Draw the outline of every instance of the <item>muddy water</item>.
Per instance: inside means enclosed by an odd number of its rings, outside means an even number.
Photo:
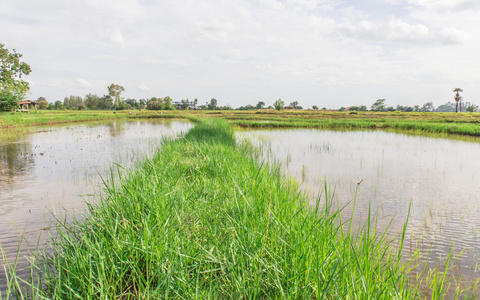
[[[288,174],[296,177],[313,196],[323,192],[326,183],[339,206],[346,206],[343,212],[345,218],[350,217],[356,192],[356,207],[353,214],[356,223],[360,224],[366,220],[369,211],[378,213],[379,219],[378,224],[381,229],[386,229],[392,220],[389,232],[396,234],[401,232],[411,207],[406,236],[405,253],[408,257],[417,248],[422,255],[421,261],[425,262],[428,253],[430,252],[430,267],[443,266],[451,247],[456,257],[455,275],[461,276],[463,282],[479,278],[480,246],[480,141],[468,142],[377,131],[332,131],[310,130],[282,130],[280,131],[257,131],[236,133],[238,137],[250,139],[260,150],[263,157],[271,161],[279,161]]]
[[[62,219],[68,211],[69,215],[83,211],[85,201],[94,201],[95,195],[100,192],[101,176],[106,176],[119,165],[125,168],[131,168],[138,162],[153,154],[161,145],[161,138],[171,137],[188,130],[192,125],[186,122],[170,121],[132,121],[112,122],[45,128],[36,133],[0,141],[0,242],[11,262],[16,253],[23,235],[20,268],[26,266],[26,259],[29,255],[28,250],[35,247],[39,238],[41,243],[47,239],[50,232],[49,228],[56,223],[53,214]],[[2,267],[0,273],[0,290],[4,287],[5,281]]]

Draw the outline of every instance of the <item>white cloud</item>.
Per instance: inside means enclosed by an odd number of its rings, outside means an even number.
[[[123,48],[124,48],[126,44],[121,31],[118,27],[113,30],[114,31],[109,32],[109,39],[114,43],[119,45]]]
[[[147,56],[143,58],[143,62],[147,64],[154,65],[164,65],[165,63],[165,61],[159,58],[154,57],[150,56]]]
[[[339,25],[340,29],[348,36],[360,39],[383,41],[410,42],[418,42],[423,43],[432,42],[435,38],[433,33],[429,29],[428,27],[422,24],[410,24],[399,19],[393,16],[389,16],[379,21],[362,21],[356,24]]]
[[[281,1],[273,0],[259,0],[259,3],[265,7],[274,9],[279,10],[281,10],[285,8],[285,6]]]
[[[78,78],[75,78],[75,82],[82,88],[86,89],[92,87],[91,83],[86,80],[87,79],[80,78],[76,77]]]
[[[145,84],[143,83],[138,86],[137,87],[139,90],[144,91],[148,91],[151,89]]]
[[[406,2],[420,7],[425,10],[431,10],[442,11],[449,10],[462,11],[466,10],[475,11],[480,10],[480,3],[476,0],[406,0]]]

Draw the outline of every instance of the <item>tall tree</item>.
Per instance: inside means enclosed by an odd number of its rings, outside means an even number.
[[[59,100],[57,100],[54,104],[54,109],[59,110],[64,108],[62,102]]]
[[[97,109],[101,108],[100,99],[100,97],[99,96],[95,94],[90,93],[84,96],[84,102],[87,108],[90,109]]]
[[[121,93],[125,91],[124,87],[119,85],[115,84],[112,83],[111,85],[107,87],[108,91],[108,95],[111,97],[114,102],[113,104],[116,105],[118,105],[120,100],[120,97]]]
[[[265,102],[261,101],[259,101],[256,106],[257,109],[263,109],[265,106]]]
[[[298,109],[299,107],[299,103],[298,101],[294,101],[290,103],[290,106],[294,109]]]
[[[163,106],[162,104],[161,109],[166,110],[175,110],[175,108],[172,103],[173,99],[168,96],[166,96],[166,97],[162,99],[163,103]]]
[[[433,112],[435,109],[432,102],[428,102],[424,104],[421,109],[422,112]]]
[[[28,75],[31,71],[30,67],[27,63],[19,61],[23,54],[17,53],[14,48],[11,53],[8,49],[4,48],[5,45],[0,43],[0,109],[5,111],[12,110],[15,106],[17,101],[21,100],[29,90],[29,84],[21,78],[24,75]]]
[[[461,111],[461,104],[460,102],[462,98],[459,93],[464,91],[460,88],[456,88],[452,91],[455,93],[456,93],[454,98],[456,102],[456,112],[458,112],[458,109],[460,103],[460,113]]]
[[[37,100],[38,106],[39,104],[39,109],[47,109],[49,105],[48,101],[43,97],[39,97]]]
[[[184,110],[188,108],[190,104],[189,99],[188,101],[188,97],[187,99],[182,99],[181,102],[180,107]]]
[[[67,97],[64,98],[64,102],[63,104],[65,108],[70,109],[80,109],[85,108],[82,97],[78,96],[72,96],[74,95]]]
[[[218,102],[217,101],[215,98],[213,98],[209,101],[211,102],[207,104],[208,110],[215,110],[217,107]]]
[[[378,99],[371,107],[371,111],[387,111],[385,103],[386,99]]]
[[[279,98],[279,99],[274,102],[274,105],[275,109],[279,110],[283,110],[285,105],[284,101]]]

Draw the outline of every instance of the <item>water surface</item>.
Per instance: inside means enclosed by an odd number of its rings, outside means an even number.
[[[326,183],[340,207],[345,206],[343,213],[344,218],[350,217],[356,193],[356,207],[354,211],[354,219],[357,224],[362,224],[367,218],[369,211],[378,213],[380,229],[385,229],[392,222],[389,232],[396,234],[401,232],[410,210],[406,239],[406,255],[418,248],[423,255],[423,262],[430,251],[430,267],[441,266],[452,245],[453,253],[459,257],[454,261],[457,265],[455,273],[467,280],[478,279],[480,251],[480,143],[410,135],[380,131],[337,131],[296,129],[294,130],[255,131],[239,132],[237,136],[250,139],[260,148],[263,159],[280,162],[289,176],[295,176],[311,194],[313,198],[323,192]]]
[[[69,215],[83,211],[86,202],[92,202],[102,183],[101,178],[106,176],[117,167],[128,168],[134,167],[137,162],[143,160],[160,148],[162,138],[175,136],[186,131],[193,126],[186,122],[159,121],[117,121],[44,128],[38,132],[21,136],[5,141],[0,140],[0,242],[10,260],[14,257],[23,235],[21,258],[21,267],[26,265],[25,257],[29,255],[27,250],[35,247],[39,237],[41,243],[48,238],[51,226],[56,224],[54,214],[62,218],[67,211]],[[0,289],[4,283],[3,269],[0,273]]]

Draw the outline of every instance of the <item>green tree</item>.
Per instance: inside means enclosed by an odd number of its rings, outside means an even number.
[[[190,103],[188,99],[188,98],[186,99],[182,99],[181,102],[180,107],[185,110],[186,109],[188,108]]]
[[[98,109],[111,109],[113,105],[113,98],[108,95],[103,95],[103,96],[99,98],[98,105]]]
[[[290,105],[293,109],[299,109],[299,105],[298,101],[293,101],[295,102],[291,102]]]
[[[259,101],[256,106],[257,109],[263,109],[265,106],[265,102],[261,101]]]
[[[37,100],[38,106],[39,104],[39,109],[47,109],[49,105],[49,102],[43,97],[39,97]]]
[[[466,102],[464,103],[464,107],[465,107],[467,112],[475,112],[479,107],[479,106],[470,102]]]
[[[21,78],[24,75],[28,75],[31,71],[30,67],[27,63],[19,61],[23,54],[17,53],[14,48],[11,53],[8,49],[4,48],[5,45],[0,43],[0,110],[7,111],[14,109],[16,102],[24,98],[29,89],[29,84]]]
[[[214,98],[212,98],[208,104],[207,102],[207,106],[208,110],[215,110],[217,109],[217,105],[218,103],[216,99]]]
[[[58,100],[54,103],[54,107],[56,110],[60,110],[64,108],[62,102],[59,100]]]
[[[139,102],[139,107],[137,108],[142,109],[144,109],[145,108],[147,104],[147,100],[143,99],[140,99]]]
[[[153,100],[150,100],[147,104],[147,106],[146,106],[148,110],[157,110],[157,102]]]
[[[312,109],[317,110],[319,109],[318,106],[314,105],[313,104]]]
[[[428,102],[424,104],[421,109],[422,112],[432,112],[434,111],[434,107],[432,102]]]
[[[349,109],[349,111],[367,111],[367,107],[365,105],[361,105],[359,106],[351,106]]]
[[[285,102],[279,98],[279,99],[274,102],[274,105],[275,109],[279,110],[283,110],[285,105]]]
[[[166,96],[166,97],[162,99],[162,102],[161,109],[166,110],[175,110],[175,108],[172,103],[173,99],[168,96]]]
[[[140,103],[135,99],[129,98],[130,99],[126,99],[125,102],[128,106],[129,108],[134,109],[138,108],[140,107]]]
[[[100,107],[100,98],[99,96],[95,94],[90,93],[84,96],[84,102],[87,108],[90,109],[99,109]]]
[[[386,99],[378,99],[371,107],[371,111],[386,111],[386,107],[385,103]]]
[[[64,102],[63,104],[65,108],[70,109],[77,109],[82,110],[80,109],[85,108],[85,104],[84,106],[82,97],[78,96],[70,96],[64,98]]]
[[[119,85],[115,84],[112,83],[111,85],[107,87],[108,91],[108,95],[112,98],[114,106],[119,104],[120,98],[121,93],[125,91],[124,87]]]

